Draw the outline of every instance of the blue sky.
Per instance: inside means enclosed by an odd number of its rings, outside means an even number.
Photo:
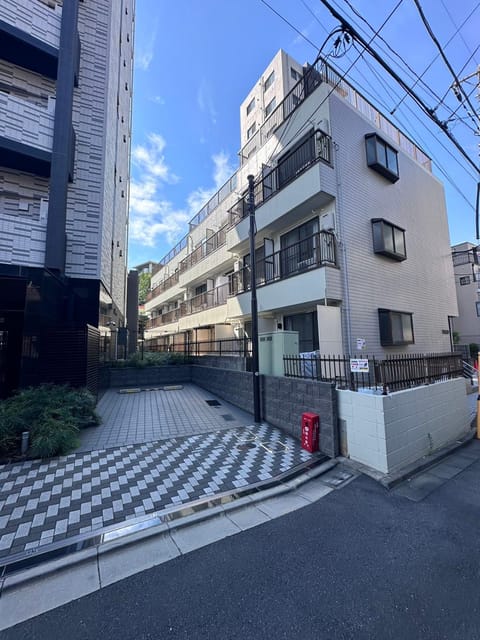
[[[319,0],[268,0],[270,5],[300,31],[301,36],[258,0],[136,0],[135,61],[130,219],[129,267],[148,260],[159,261],[187,231],[188,221],[236,168],[239,145],[239,106],[257,79],[281,47],[301,63],[314,61],[319,47],[338,23]],[[395,70],[412,85],[415,79],[405,63],[418,75],[425,73],[414,88],[432,109],[443,99],[436,112],[440,120],[446,120],[454,109],[459,110],[448,126],[474,162],[478,164],[478,137],[474,135],[475,115],[469,114],[449,89],[453,79],[421,21],[413,0],[329,0],[369,41],[374,36],[368,25],[354,13],[353,8],[377,30],[396,6],[395,12],[371,43]],[[442,132],[436,128],[394,81],[366,54],[358,58],[360,50],[350,49],[345,55],[332,61],[339,70],[346,71],[354,62],[347,79],[386,114],[396,107],[393,120],[433,158],[435,174],[445,183],[451,242],[475,241],[474,209],[477,175]],[[460,79],[474,72],[479,64],[480,3],[476,0],[421,0],[421,6],[452,67]],[[478,113],[474,78],[463,85]],[[332,51],[331,38],[323,50],[326,54]]]

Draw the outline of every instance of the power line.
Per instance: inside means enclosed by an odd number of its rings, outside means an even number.
[[[478,119],[479,117],[468,96],[465,91],[464,91],[459,79],[444,52],[429,23],[418,0],[412,0],[416,6],[425,27],[432,40],[439,51],[441,57],[452,75],[454,79],[453,89],[456,96],[460,101],[462,94],[472,112]]]
[[[441,100],[437,94],[433,90],[418,74],[405,60],[380,34],[377,38],[384,43],[390,52],[394,54],[404,65],[408,70],[416,81],[416,84],[420,83],[432,96],[438,100]],[[350,8],[369,28],[373,33],[375,30],[374,28],[366,18],[362,16],[349,0],[344,0],[345,2]],[[334,4],[338,6],[338,2]],[[379,47],[380,51],[381,47]]]
[[[471,53],[469,46],[465,40],[460,30],[458,29],[456,24],[449,10],[444,1],[445,0],[441,0],[441,3],[451,21],[453,25],[457,30],[455,33],[459,33],[460,37],[468,52]],[[478,47],[477,48],[471,55],[469,59],[474,58],[474,60],[477,65],[479,64],[477,60],[474,57],[475,54]]]
[[[286,144],[290,142],[310,124],[310,120],[323,105],[341,82],[344,81],[346,76],[361,57],[360,54],[350,65],[346,71],[343,74],[339,74],[339,78],[331,88],[325,97],[307,118],[305,118],[304,124],[300,126],[290,139]],[[377,31],[372,37],[370,43],[383,28],[394,14],[402,3],[404,0],[399,0]],[[274,149],[267,160],[266,164],[270,163],[279,145],[289,128],[294,119],[291,119],[280,136]],[[315,61],[313,67],[321,59],[320,54]],[[322,49],[330,37],[330,33],[322,46]],[[333,33],[339,29],[337,28],[331,33]]]
[[[259,0],[289,26],[299,35],[307,42],[318,52],[318,47],[304,34],[287,19],[274,8],[265,0]]]
[[[417,94],[384,60],[345,18],[335,10],[327,0],[320,0],[330,11],[335,18],[340,22],[345,32],[362,44],[362,45],[372,56],[402,87],[415,101],[421,108],[437,125],[449,138],[463,156],[474,168],[478,174],[479,170],[477,166],[449,130],[446,124],[440,121],[431,108],[430,109]]]
[[[461,24],[447,41],[444,46],[445,49],[455,37],[460,30],[467,22],[478,9],[480,6],[479,2],[465,18]],[[431,67],[438,58],[440,54],[437,54],[431,61],[420,75],[419,78],[421,79]],[[395,108],[394,111],[402,103],[408,93],[407,91],[405,95],[401,100]],[[415,82],[412,87],[412,89],[418,84]]]

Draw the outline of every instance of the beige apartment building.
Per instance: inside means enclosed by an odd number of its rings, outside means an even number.
[[[321,58],[312,65],[301,66],[280,50],[241,105],[241,145],[238,170],[190,222],[187,235],[155,266],[151,290],[145,308],[150,317],[146,338],[151,346],[180,349],[183,344],[204,341],[222,341],[225,349],[230,339],[251,335],[250,265],[247,175],[255,176],[257,298],[260,333],[298,332],[300,353],[318,350],[323,354],[363,353],[379,356],[395,353],[446,352],[451,350],[451,317],[458,314],[443,186],[432,173],[431,162],[424,152]]]
[[[453,330],[459,334],[458,342],[463,345],[468,345],[472,343],[480,344],[480,269],[476,255],[477,246],[469,242],[465,242],[452,246],[452,256],[455,278],[455,282],[458,305],[458,317],[453,319]]]

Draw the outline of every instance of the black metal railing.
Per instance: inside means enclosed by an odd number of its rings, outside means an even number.
[[[151,301],[154,297],[159,295],[165,291],[172,287],[179,282],[179,272],[177,271],[167,278],[154,288],[148,292],[146,297],[146,301]]]
[[[181,274],[196,264],[204,258],[215,251],[226,243],[226,236],[228,225],[224,225],[224,226],[205,240],[202,244],[184,258],[180,263],[179,268]]]
[[[284,156],[274,168],[265,170],[263,175],[255,184],[254,190],[256,207],[261,205],[279,191],[285,187],[302,173],[318,161],[322,161],[331,164],[331,137],[321,130],[315,130],[298,146]],[[248,196],[244,195],[229,210],[229,227],[234,226],[248,215]]]
[[[182,317],[188,316],[201,311],[226,304],[230,288],[230,283],[225,284],[197,295],[181,303],[179,307],[167,312],[163,313],[158,316],[147,321],[146,329],[152,329],[169,323],[178,321]]]
[[[390,391],[396,391],[424,385],[443,380],[462,377],[463,369],[461,355],[453,353],[446,354],[417,354],[397,355],[381,360],[361,354],[353,358],[347,355],[333,356],[327,356],[308,354],[303,354],[299,356],[284,356],[284,373],[286,377],[302,378],[335,383],[338,388],[354,390],[361,388],[381,389],[384,394]],[[356,361],[358,367],[356,371],[351,370]],[[368,367],[361,366],[368,362]]]
[[[256,282],[258,288],[319,267],[336,265],[336,247],[334,234],[326,231],[321,231],[301,241],[256,261]],[[248,265],[229,275],[229,296],[235,296],[251,289],[251,271]]]
[[[167,337],[164,342],[159,344],[155,339],[147,340],[144,347],[145,351],[158,352],[172,352],[183,353],[189,356],[211,355],[224,356],[230,355],[247,357],[251,356],[251,341],[248,337],[240,338],[230,338],[211,340],[190,341],[182,334],[175,340],[176,336],[171,336],[171,342]]]

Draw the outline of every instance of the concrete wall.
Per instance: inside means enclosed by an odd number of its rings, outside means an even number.
[[[384,396],[346,391],[337,391],[339,419],[345,421],[347,437],[348,454],[350,458],[382,472],[393,472],[415,461],[463,435],[469,430],[469,421],[464,378],[459,378],[409,390],[401,391]]]
[[[155,386],[167,384],[179,384],[191,381],[191,374],[190,365],[170,365],[161,367],[152,367],[138,368],[134,367],[114,368],[102,368],[100,374],[100,386],[104,388],[115,387],[135,387],[151,385]]]

